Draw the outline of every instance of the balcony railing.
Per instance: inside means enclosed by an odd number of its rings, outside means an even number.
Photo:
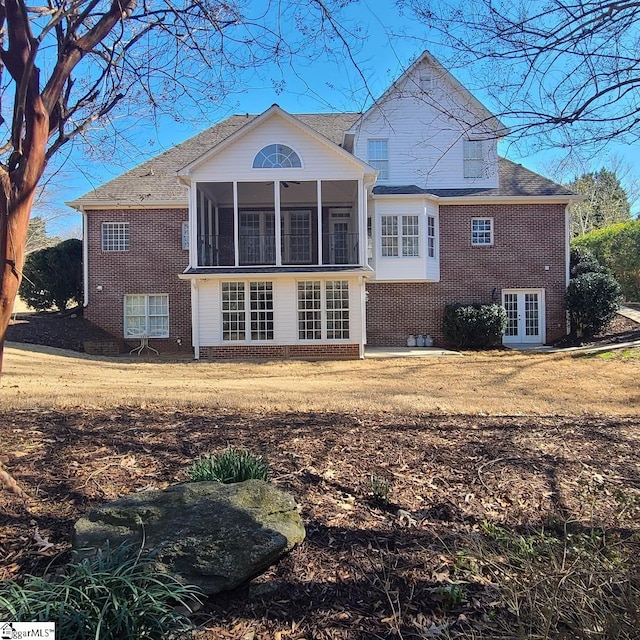
[[[357,233],[328,233],[322,235],[322,265],[359,265],[359,238]],[[282,234],[281,239],[281,260],[283,265],[319,265],[317,236],[313,234]],[[239,266],[268,266],[276,264],[275,237],[271,235],[239,235]],[[198,266],[235,266],[234,238],[230,236],[214,235],[200,235],[198,239]]]

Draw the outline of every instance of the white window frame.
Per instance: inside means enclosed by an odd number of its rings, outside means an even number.
[[[368,163],[373,167],[379,171],[378,178],[379,181],[385,181],[389,180],[389,143],[388,138],[371,138],[367,140],[367,151]]]
[[[433,88],[433,74],[431,70],[424,69],[419,72],[419,86],[420,90],[424,93],[430,93]]]
[[[259,280],[243,281],[234,280],[221,282],[220,287],[221,313],[221,338],[223,343],[250,342],[269,343],[275,341],[275,299],[273,281]],[[235,285],[238,296],[235,300],[225,300],[225,285]],[[235,323],[237,327],[228,329],[229,336],[225,338],[225,323]],[[260,293],[268,294],[267,292],[271,294],[261,302],[267,302],[266,306],[261,307]],[[238,308],[225,308],[225,304],[236,303]],[[258,337],[264,333],[267,337]]]
[[[436,258],[436,220],[435,216],[427,215],[427,258]]]
[[[289,169],[302,168],[302,161],[300,155],[293,149],[289,146],[281,143],[272,143],[262,148],[256,155],[253,161],[252,168],[257,169],[280,169],[284,168]]]
[[[480,178],[484,177],[484,146],[482,140],[463,140],[463,164],[464,178],[471,179]]]
[[[420,216],[417,214],[381,214],[380,219],[380,235],[381,239],[380,250],[381,257],[386,258],[419,258],[421,253],[420,246]],[[407,233],[410,224],[417,227],[417,234],[411,234]],[[385,222],[385,218],[394,219],[390,225]],[[416,219],[410,223],[408,218]],[[388,230],[395,231],[395,233],[389,233]]]
[[[350,285],[348,280],[332,280],[328,281],[310,280],[299,280],[296,287],[297,304],[298,339],[301,342],[344,342],[350,340],[351,324],[350,299]],[[312,292],[313,296],[300,299],[301,287],[304,287],[304,292]],[[346,297],[330,295],[335,291],[340,292],[346,292]],[[314,333],[315,337],[304,337],[301,333]],[[334,337],[338,332],[340,337]],[[308,306],[311,301],[312,306]]]
[[[151,339],[160,338],[168,338],[170,334],[169,323],[170,316],[169,311],[169,294],[163,293],[155,293],[153,294],[125,294],[124,299],[123,317],[124,333],[125,339],[139,338],[146,337]],[[135,315],[127,313],[128,309],[127,301],[132,298],[144,298],[144,315],[140,314]],[[150,298],[162,298],[166,301],[165,305],[166,313],[158,314],[150,314]],[[164,330],[160,333],[151,329],[151,317],[166,318],[166,331]],[[144,327],[130,327],[129,319],[133,317],[140,318],[144,318]]]
[[[130,247],[130,222],[102,222],[101,227],[101,247],[103,252],[121,252],[128,251]]]
[[[494,243],[494,219],[491,217],[475,217],[471,219],[471,242],[472,246],[492,246]],[[484,223],[484,228],[477,224],[475,223]],[[488,222],[488,229],[486,227]]]

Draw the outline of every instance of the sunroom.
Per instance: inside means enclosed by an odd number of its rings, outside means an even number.
[[[278,179],[255,181],[196,182],[196,267],[337,266],[342,265],[355,266],[364,264],[365,256],[362,251],[360,220],[359,180],[309,180]]]

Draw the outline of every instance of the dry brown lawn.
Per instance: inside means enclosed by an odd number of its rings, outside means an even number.
[[[640,404],[640,360],[575,356],[565,354],[526,354],[503,351],[477,353],[455,358],[369,359],[362,361],[337,361],[204,362],[140,359],[136,357],[100,358],[44,347],[12,344],[6,348],[0,403],[4,409],[42,407],[112,407],[117,405],[227,408],[245,411],[372,411],[462,414],[516,415],[525,414],[560,415],[585,414],[636,415]]]

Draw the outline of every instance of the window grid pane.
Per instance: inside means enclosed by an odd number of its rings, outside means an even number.
[[[304,281],[298,283],[298,335],[300,340],[320,340],[322,336],[321,333],[321,293],[319,281]]]
[[[326,307],[327,329],[327,339],[349,339],[349,290],[347,281],[330,281],[326,283]]]
[[[368,140],[368,163],[379,171],[378,180],[388,180],[388,141],[385,139],[375,139],[373,140]]]
[[[392,216],[386,215],[381,217],[381,249],[383,257],[395,257],[399,255],[398,220],[397,216]]]
[[[402,216],[402,241],[403,257],[419,257],[419,217],[415,215]]]
[[[224,341],[245,340],[245,298],[244,283],[240,282],[226,282],[222,284],[222,320],[223,330],[222,335]]]
[[[483,166],[482,145],[482,141],[476,140],[464,141],[463,147],[464,157],[464,178],[479,178],[483,177]]]
[[[273,144],[265,147],[254,157],[253,168],[301,168],[301,160],[297,153],[287,146],[282,144]]]
[[[158,295],[125,295],[124,333],[126,337],[130,338],[146,336],[152,338],[164,338],[169,337],[169,321],[168,294]]]
[[[274,340],[274,335],[273,292],[271,282],[250,282],[250,289],[251,340]]]
[[[427,242],[428,258],[435,258],[435,218],[432,216],[427,216]]]
[[[490,245],[493,243],[492,224],[492,219],[472,219],[472,245]]]
[[[103,222],[101,227],[102,247],[102,251],[127,251],[129,247],[130,238],[128,222],[121,223],[109,222]]]

